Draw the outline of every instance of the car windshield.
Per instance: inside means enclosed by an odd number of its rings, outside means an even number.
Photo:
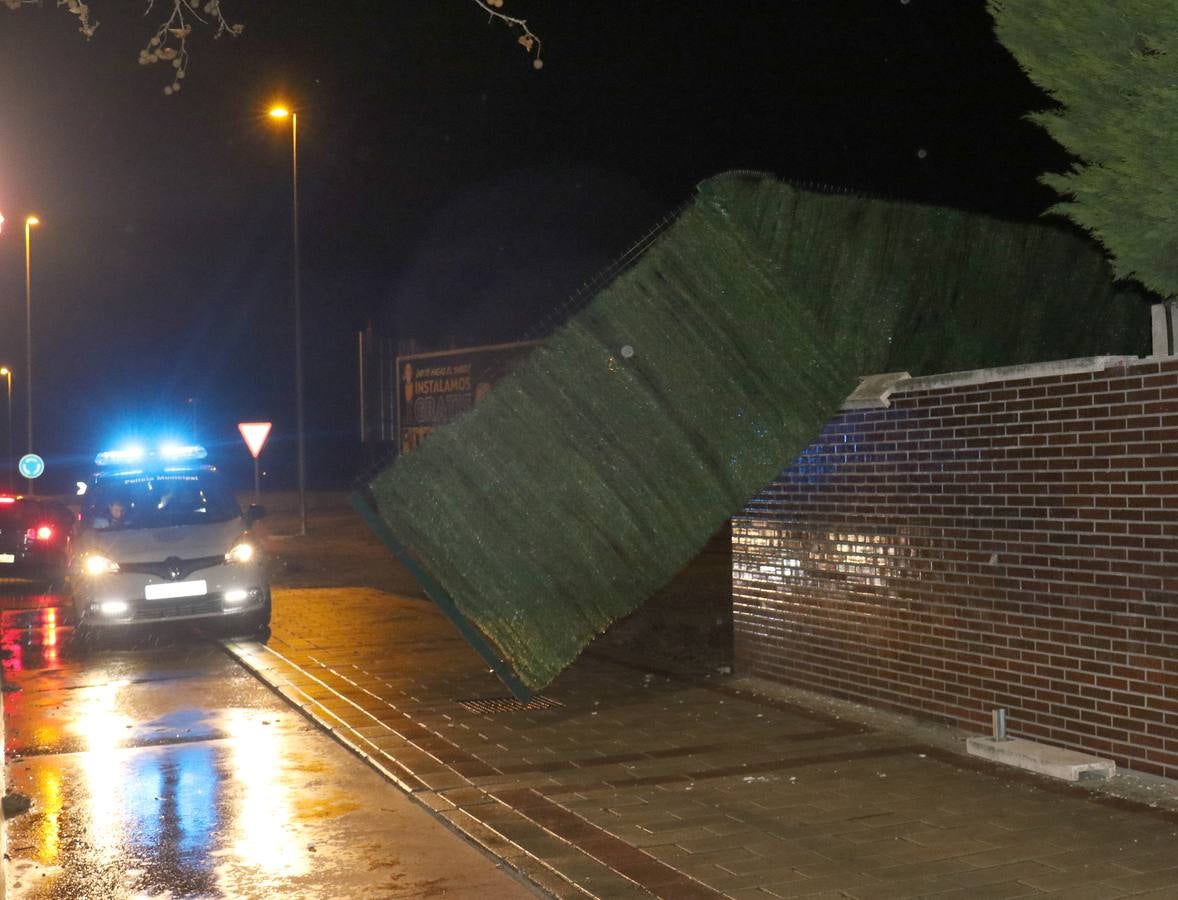
[[[87,496],[82,518],[89,525],[98,530],[154,528],[228,521],[240,516],[240,509],[232,495],[211,473],[170,473],[162,475],[145,475],[109,483],[99,483]]]

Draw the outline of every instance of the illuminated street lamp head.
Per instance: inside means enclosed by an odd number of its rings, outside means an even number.
[[[269,110],[269,116],[273,118],[280,119],[287,118],[290,114],[289,109],[280,105],[276,105]]]
[[[0,366],[0,376],[8,376],[12,374],[10,369],[6,366]]]
[[[32,226],[39,225],[40,221],[38,217],[34,215],[31,215],[26,218],[26,226]]]

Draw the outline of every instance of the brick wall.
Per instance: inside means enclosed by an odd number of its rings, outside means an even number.
[[[1178,360],[1092,360],[901,381],[880,409],[846,410],[733,522],[733,592],[737,671],[989,732],[990,710],[1006,707],[1010,733],[1105,755],[1137,770],[1178,778]]]

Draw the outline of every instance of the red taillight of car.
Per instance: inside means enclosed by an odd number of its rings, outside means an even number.
[[[26,536],[29,541],[34,540],[42,542],[47,542],[53,539],[54,533],[54,529],[48,525],[42,525],[36,528],[32,528],[28,529]]]
[[[9,496],[0,496],[0,504],[13,504],[16,502],[16,498]]]

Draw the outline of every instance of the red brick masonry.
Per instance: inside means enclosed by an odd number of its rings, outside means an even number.
[[[991,709],[1005,706],[1011,733],[1108,756],[1133,769],[1178,778],[1178,359],[1092,363],[1098,370],[1066,373],[1069,364],[1034,368],[900,381],[889,398],[890,408],[846,411],[733,522],[733,588],[738,670],[845,698],[929,716],[988,733]]]

